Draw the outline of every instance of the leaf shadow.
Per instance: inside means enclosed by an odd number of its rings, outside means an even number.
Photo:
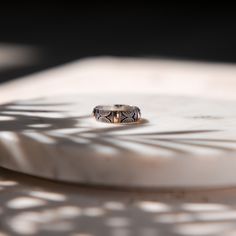
[[[230,147],[224,144],[234,144],[236,140],[224,139],[211,139],[204,136],[212,133],[221,132],[221,130],[205,129],[190,130],[156,131],[144,132],[139,128],[147,127],[151,125],[148,120],[142,119],[140,123],[125,125],[100,125],[96,122],[92,125],[91,120],[93,119],[90,114],[72,116],[66,113],[65,106],[71,106],[71,103],[40,103],[35,104],[29,102],[25,104],[14,102],[6,104],[0,106],[0,136],[1,148],[7,149],[5,152],[10,158],[15,159],[17,154],[12,152],[6,144],[2,140],[2,134],[7,132],[13,134],[19,139],[19,143],[24,150],[28,150],[30,146],[35,144],[57,150],[60,147],[65,146],[73,147],[73,150],[84,150],[95,155],[102,150],[108,151],[109,148],[115,150],[115,155],[119,156],[134,155],[132,156],[140,155],[131,144],[139,145],[142,147],[155,149],[157,158],[163,150],[169,153],[173,156],[191,156],[200,148],[212,150],[217,150],[223,152],[231,152],[236,150],[236,148]],[[27,157],[27,162],[31,159]],[[134,130],[136,132],[129,132]]]

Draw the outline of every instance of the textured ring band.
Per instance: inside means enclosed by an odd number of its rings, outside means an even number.
[[[99,121],[109,123],[131,123],[139,121],[141,117],[141,113],[139,108],[135,106],[125,105],[115,104],[117,105],[102,105],[96,106],[93,110],[93,115],[97,121]]]

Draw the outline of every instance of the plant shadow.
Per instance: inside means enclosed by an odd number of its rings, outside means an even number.
[[[56,178],[60,175],[56,166],[71,163],[72,167],[74,163],[80,162],[85,165],[85,156],[92,162],[95,156],[108,157],[117,157],[126,163],[126,156],[133,157],[134,162],[137,156],[141,157],[147,155],[149,149],[156,153],[157,158],[163,154],[175,157],[191,157],[200,149],[208,152],[221,153],[223,152],[228,153],[236,151],[235,145],[236,140],[232,139],[219,139],[210,135],[222,131],[210,129],[176,130],[158,131],[147,119],[143,119],[138,123],[126,125],[117,125],[105,124],[95,121],[89,112],[77,114],[70,112],[74,110],[73,104],[69,103],[53,102],[40,102],[39,98],[36,103],[35,100],[25,102],[14,102],[6,104],[0,106],[0,148],[1,152],[0,163],[1,166],[26,173],[45,177]],[[48,172],[42,167],[49,161]]]

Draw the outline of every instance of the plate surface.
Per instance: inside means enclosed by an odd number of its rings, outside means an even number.
[[[173,96],[143,95],[114,95],[79,95],[42,98],[31,100],[24,100],[6,104],[0,106],[0,166],[25,173],[57,180],[96,185],[150,188],[167,187],[218,187],[236,185],[236,111],[234,102]],[[140,107],[143,119],[140,124],[132,125],[118,125],[96,122],[91,116],[92,108],[99,104],[113,104],[120,103],[136,105]]]

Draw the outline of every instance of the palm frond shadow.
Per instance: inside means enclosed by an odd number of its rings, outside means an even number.
[[[136,151],[124,145],[120,145],[122,142],[150,147],[159,150],[165,150],[177,154],[189,154],[198,148],[202,148],[228,152],[236,150],[236,148],[225,146],[225,144],[236,143],[236,140],[224,139],[213,139],[204,137],[204,135],[214,132],[218,132],[221,130],[202,129],[204,130],[179,130],[155,132],[141,132],[129,133],[129,131],[138,129],[149,125],[147,121],[139,124],[111,126],[107,125],[107,127],[93,126],[89,125],[86,121],[92,119],[90,114],[86,114],[81,116],[71,116],[65,113],[64,106],[72,104],[62,103],[29,103],[23,104],[23,109],[21,103],[10,103],[0,106],[0,132],[8,131],[23,135],[28,131],[38,133],[42,136],[49,138],[55,141],[55,144],[68,144],[82,146],[89,149],[96,144],[97,146],[114,148],[116,151],[124,153]],[[72,130],[69,133],[63,132],[65,130]],[[120,131],[125,131],[125,134],[120,133]],[[196,133],[198,137],[193,137]],[[33,141],[41,142],[38,140],[31,140]],[[31,137],[27,136],[28,140]]]

